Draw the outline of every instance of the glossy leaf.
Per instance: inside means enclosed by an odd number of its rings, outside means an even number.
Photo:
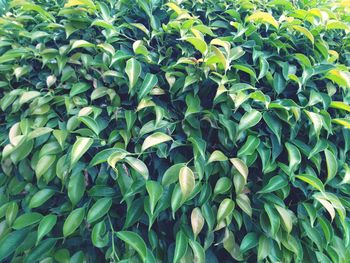
[[[69,214],[64,223],[63,228],[63,233],[64,237],[66,237],[73,234],[76,230],[81,224],[84,218],[85,213],[85,209],[86,208],[82,207],[74,210]]]
[[[182,194],[184,200],[186,200],[190,195],[194,189],[195,185],[195,179],[194,175],[192,171],[189,167],[185,166],[181,168],[179,172],[179,181]]]
[[[87,222],[91,224],[92,223],[96,221],[108,213],[108,212],[111,207],[112,203],[112,199],[110,198],[102,198],[98,200],[97,200],[90,209],[87,214]]]
[[[164,133],[157,132],[153,134],[148,136],[144,141],[142,145],[141,150],[144,151],[149,148],[154,146],[168,141],[173,139],[168,135],[164,134]]]
[[[42,216],[42,214],[36,212],[32,212],[30,213],[26,213],[18,217],[14,222],[12,227],[17,230],[37,223],[41,220]]]
[[[125,71],[128,76],[129,80],[129,90],[132,90],[134,87],[141,73],[141,65],[136,59],[132,58],[128,60],[126,64]]]
[[[71,155],[70,164],[71,166],[75,164],[84,154],[90,147],[92,145],[93,141],[93,139],[84,137],[78,137],[74,144],[72,148]]]
[[[179,231],[176,235],[176,242],[174,256],[173,262],[175,263],[179,262],[184,255],[185,255],[188,248],[188,240],[183,231]]]
[[[52,215],[48,215],[42,218],[39,224],[38,229],[37,242],[36,240],[37,245],[41,239],[52,230],[52,229],[55,225],[57,221],[57,217],[58,216],[50,214]]]
[[[146,257],[147,249],[146,245],[142,238],[136,233],[129,231],[121,231],[116,233],[117,237],[126,243],[130,246],[135,249],[140,256],[143,262],[145,262]]]

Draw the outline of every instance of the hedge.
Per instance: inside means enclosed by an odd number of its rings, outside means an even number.
[[[350,252],[350,72],[350,1],[280,0],[265,1],[245,0],[99,0],[16,0],[8,1],[0,0],[0,160],[0,262],[148,262],[200,263],[205,262],[349,262]]]

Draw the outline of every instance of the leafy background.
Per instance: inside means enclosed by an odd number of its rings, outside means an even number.
[[[349,262],[350,230],[349,212],[350,176],[349,158],[350,136],[350,74],[349,1],[298,1],[276,0],[270,1],[204,0],[196,1],[124,0],[94,1],[90,0],[46,1],[0,1],[0,121],[1,168],[0,178],[0,261],[5,262],[261,262]]]

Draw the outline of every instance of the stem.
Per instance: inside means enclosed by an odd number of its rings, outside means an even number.
[[[187,167],[188,165],[194,158],[193,156],[186,164]]]
[[[117,261],[121,261],[120,260],[116,251],[115,250],[114,238],[114,234],[116,233],[113,227],[111,219],[109,215],[108,214],[108,219],[109,223],[112,233],[112,254],[116,259]]]

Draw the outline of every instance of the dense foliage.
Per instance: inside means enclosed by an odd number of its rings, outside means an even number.
[[[14,0],[10,2],[0,0],[0,140],[1,150],[0,189],[0,262],[200,262],[349,262],[350,252],[350,105],[350,5],[348,0],[336,1],[179,0],[175,1],[155,0],[53,0]]]

